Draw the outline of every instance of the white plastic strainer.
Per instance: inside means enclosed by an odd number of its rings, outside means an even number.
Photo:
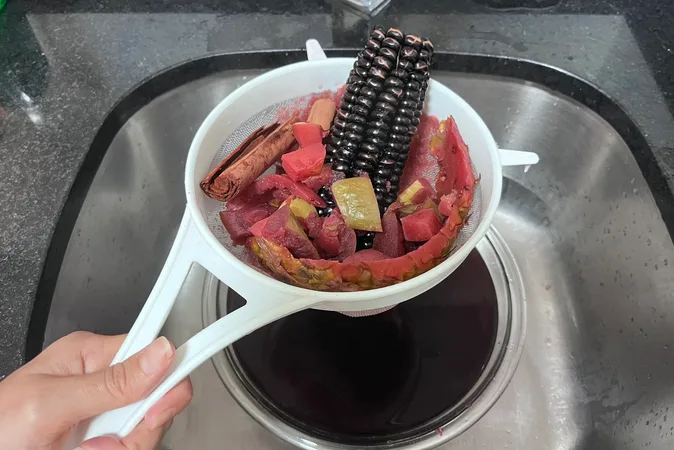
[[[225,98],[208,116],[199,129],[190,147],[186,165],[185,183],[187,206],[176,239],[161,273],[145,305],[113,362],[117,364],[142,349],[156,338],[168,315],[192,263],[198,263],[247,300],[246,305],[220,319],[194,336],[177,350],[175,361],[162,383],[141,402],[98,416],[77,431],[76,441],[106,434],[125,436],[140,422],[150,407],[173,387],[214,354],[240,338],[269,323],[298,311],[311,308],[361,315],[389,308],[418,295],[436,285],[458,267],[487,232],[500,199],[502,182],[502,164],[515,165],[535,164],[539,157],[530,153],[499,150],[487,127],[475,111],[461,98],[442,84],[431,80],[426,98],[426,112],[440,118],[453,116],[469,149],[474,169],[480,176],[480,189],[477,193],[470,226],[461,236],[457,246],[445,261],[427,272],[402,283],[387,287],[357,292],[322,292],[296,287],[273,278],[243,261],[240,248],[234,247],[217,217],[222,204],[205,196],[198,185],[212,167],[258,126],[274,122],[276,109],[288,103],[328,89],[336,89],[343,85],[353,64],[353,59],[345,58],[326,59],[316,41],[307,42],[309,61],[288,65],[262,75],[247,83]]]

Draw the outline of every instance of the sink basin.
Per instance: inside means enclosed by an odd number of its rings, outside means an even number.
[[[521,168],[506,168],[503,197],[493,225],[512,252],[522,276],[527,301],[528,331],[521,361],[512,382],[495,406],[473,427],[441,448],[470,449],[670,449],[674,441],[674,245],[658,206],[672,201],[671,194],[654,187],[664,185],[649,148],[625,113],[593,87],[566,74],[527,62],[466,55],[440,55],[434,76],[467,100],[482,116],[501,147],[538,152],[541,162],[525,173]],[[137,88],[114,109],[96,138],[58,226],[42,279],[30,330],[28,356],[67,333],[81,328],[102,333],[121,333],[129,330],[152,286],[171,245],[184,209],[183,168],[191,139],[208,112],[228,93],[271,66],[301,58],[301,52],[211,56],[166,71]],[[290,449],[245,413],[227,391],[210,362],[193,373],[194,401],[175,421],[164,442],[168,449],[220,449],[225,441],[231,449]],[[205,325],[202,301],[208,274],[194,266],[163,331],[176,345],[185,341]]]

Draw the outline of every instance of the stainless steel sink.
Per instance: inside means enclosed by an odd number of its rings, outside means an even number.
[[[503,199],[493,224],[512,251],[523,277],[528,307],[528,332],[521,362],[510,386],[492,410],[472,428],[441,448],[446,449],[670,449],[674,444],[674,245],[646,181],[629,147],[614,128],[590,108],[540,85],[505,77],[436,71],[435,76],[460,94],[481,114],[502,147],[539,152],[542,161],[526,173],[521,169],[507,169]],[[183,169],[189,143],[203,118],[228,93],[261,71],[257,70],[229,70],[194,79],[159,96],[133,113],[114,137],[84,199],[58,273],[46,328],[45,345],[73,330],[86,329],[104,333],[128,331],[156,279],[184,209]],[[172,449],[276,449],[290,448],[249,417],[230,396],[210,362],[193,374],[194,402],[175,422],[163,445]],[[208,276],[199,267],[193,268],[163,332],[178,345],[203,327],[202,301]]]

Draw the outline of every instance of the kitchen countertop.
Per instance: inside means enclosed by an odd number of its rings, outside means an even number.
[[[432,37],[437,50],[498,55],[527,59],[554,66],[590,81],[621,105],[640,128],[649,143],[669,185],[660,186],[664,191],[674,186],[674,85],[670,82],[674,67],[674,5],[658,5],[658,0],[581,1],[577,0],[458,0],[441,2],[428,0],[394,0],[372,23],[328,0],[183,1],[161,0],[97,2],[93,0],[48,2],[10,0],[0,16],[0,259],[0,379],[23,363],[27,329],[41,273],[54,228],[79,168],[103,119],[117,101],[135,85],[160,70],[195,57],[222,52],[303,47],[306,38],[315,37],[327,48],[359,47],[372,24],[396,25],[407,30],[420,30]]]

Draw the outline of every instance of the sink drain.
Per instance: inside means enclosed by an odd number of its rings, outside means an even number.
[[[247,336],[213,358],[216,371],[236,401],[258,422],[282,439],[300,448],[344,449],[349,448],[433,448],[465,431],[485,414],[500,396],[512,377],[522,349],[525,326],[525,302],[519,272],[509,251],[498,234],[492,229],[457,272],[428,292],[385,313],[365,318],[351,318],[330,312],[307,310],[282,319]],[[213,278],[207,285],[203,311],[205,326],[245,303],[243,299]]]

